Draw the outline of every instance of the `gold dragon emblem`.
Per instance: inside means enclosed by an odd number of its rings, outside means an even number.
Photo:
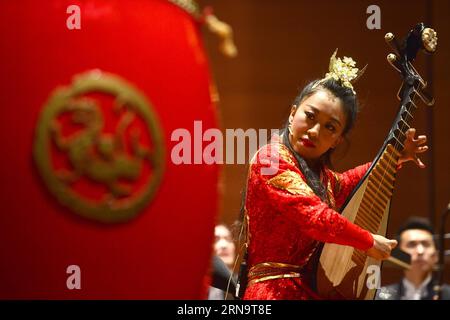
[[[74,212],[88,218],[107,223],[125,222],[136,216],[152,199],[160,183],[164,169],[164,144],[159,123],[149,101],[132,85],[118,76],[97,70],[94,70],[75,76],[72,85],[55,89],[44,106],[37,123],[34,147],[34,157],[37,168],[46,186],[62,205]]]

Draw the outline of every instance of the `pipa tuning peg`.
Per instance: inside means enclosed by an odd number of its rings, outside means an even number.
[[[437,43],[438,38],[435,30],[431,28],[424,28],[421,35],[421,39],[422,41],[423,47],[427,53],[433,53],[436,51]]]
[[[389,33],[386,34],[385,37],[386,42],[389,44],[394,51],[396,55],[400,55],[401,51],[400,46],[397,40],[394,35],[394,34],[389,32]]]
[[[391,66],[399,72],[401,73],[401,69],[396,55],[392,53],[391,53],[387,55],[387,60]]]

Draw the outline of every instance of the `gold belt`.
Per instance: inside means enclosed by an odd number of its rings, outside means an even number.
[[[248,273],[248,287],[256,283],[260,282],[274,279],[287,278],[297,278],[301,276],[300,272],[302,268],[302,266],[273,262],[264,262],[253,266]]]

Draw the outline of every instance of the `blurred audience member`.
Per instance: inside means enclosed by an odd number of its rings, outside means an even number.
[[[410,217],[400,228],[397,233],[400,249],[411,255],[411,268],[404,271],[404,275],[400,282],[383,287],[377,291],[376,300],[429,300],[434,299],[437,295],[436,290],[437,280],[433,276],[433,270],[438,262],[438,254],[436,242],[433,236],[434,232],[430,223],[427,219],[418,217]],[[442,294],[441,299],[446,300],[450,300],[450,286],[444,285],[442,289]]]
[[[212,283],[208,295],[208,300],[219,300],[230,299],[233,297],[235,288],[235,278],[232,274],[236,255],[236,248],[231,231],[226,225],[220,224],[215,227],[215,234],[214,251],[215,255],[213,258]],[[228,296],[226,293],[228,288]]]

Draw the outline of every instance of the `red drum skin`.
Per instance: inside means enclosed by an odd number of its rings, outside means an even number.
[[[186,12],[167,1],[147,0],[27,1],[3,1],[0,5],[1,72],[0,163],[0,204],[0,299],[204,299],[212,248],[213,230],[217,214],[219,199],[218,188],[219,166],[215,164],[173,164],[170,151],[179,142],[171,141],[171,133],[178,128],[186,128],[194,138],[194,121],[202,121],[203,131],[218,126],[217,114],[211,93],[212,83],[198,23]],[[104,124],[86,143],[101,142],[106,155],[120,119],[112,110],[118,98],[117,91],[99,92],[103,80],[114,82],[118,89],[133,92],[124,100],[144,101],[140,109],[135,109],[132,127],[138,128],[140,144],[152,147],[160,140],[155,162],[136,167],[131,174],[129,165],[114,167],[115,181],[107,186],[104,179],[95,183],[88,179],[113,166],[98,162],[99,153],[89,155],[97,164],[83,162],[74,148],[57,150],[52,124],[59,120],[63,138],[77,132],[86,132],[87,113],[95,109]],[[114,214],[98,219],[87,214],[66,196],[63,186],[98,201],[115,188],[126,173],[132,175],[131,195],[144,188],[152,178],[152,172],[159,172],[151,193],[127,219],[115,219]],[[77,163],[82,173],[73,185],[65,184],[56,185],[48,179],[60,168],[73,169]],[[80,7],[80,29],[69,30],[66,23],[72,12],[65,12],[71,4]],[[83,90],[75,87],[76,79],[85,80],[93,71],[99,80]],[[66,106],[71,100],[77,106],[64,113],[50,113],[51,105]],[[68,92],[78,92],[76,98],[61,101],[55,98]],[[78,127],[71,122],[75,108],[83,121]],[[132,130],[127,129],[121,133],[127,142],[128,155]],[[87,101],[98,106],[83,113],[81,105]],[[81,288],[72,290],[70,285],[77,274]],[[81,140],[70,140],[65,146],[80,146]],[[72,265],[79,266],[79,274],[67,267]],[[42,170],[42,163],[51,171]],[[71,159],[68,149],[74,152]]]

